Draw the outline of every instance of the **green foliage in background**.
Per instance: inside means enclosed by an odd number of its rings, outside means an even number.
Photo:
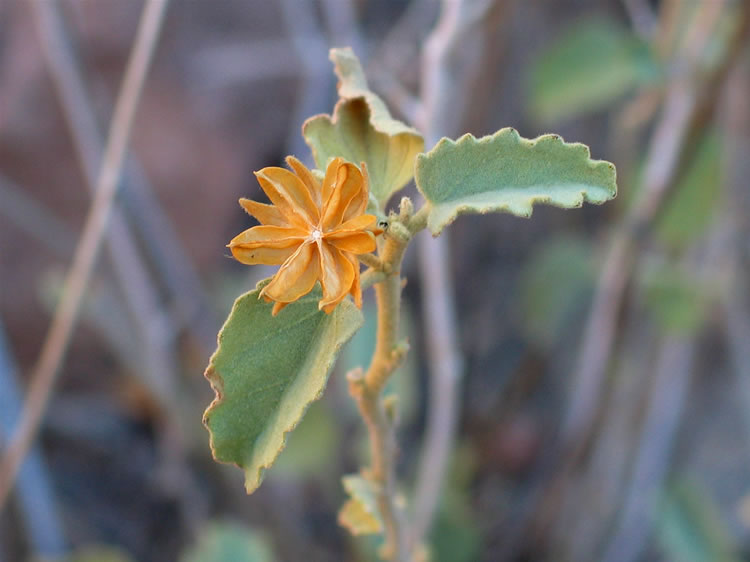
[[[339,444],[342,437],[342,432],[337,420],[333,414],[330,406],[323,401],[312,402],[304,417],[293,433],[288,434],[286,446],[277,459],[274,470],[274,475],[296,479],[311,478],[332,476],[332,480],[339,480],[333,475],[328,475],[326,469],[330,467],[332,459],[336,459],[339,452]]]
[[[628,30],[611,21],[602,19],[593,19],[578,23],[570,28],[560,37],[547,46],[529,69],[530,112],[541,124],[573,119],[584,113],[603,109],[638,85],[655,82],[660,74],[659,67],[652,55],[649,46]]]
[[[740,558],[733,551],[731,538],[712,498],[695,482],[683,478],[669,487],[661,503],[656,524],[658,544],[667,559],[685,562],[739,562]]]
[[[270,547],[264,536],[256,531],[235,523],[225,522],[212,522],[201,531],[197,543],[187,550],[180,558],[180,562],[273,562],[274,558]]]
[[[666,332],[679,335],[692,335],[702,326],[707,313],[709,298],[712,294],[711,287],[681,267],[668,263],[649,263],[642,270],[639,277],[649,311],[658,325]]]
[[[592,244],[586,240],[569,237],[554,239],[544,243],[530,256],[521,273],[518,285],[521,322],[528,338],[536,344],[544,348],[548,348],[560,340],[561,336],[569,333],[568,328],[575,319],[584,312],[593,290],[595,270]],[[549,283],[552,278],[555,282]]]
[[[705,234],[716,215],[716,211],[722,200],[722,169],[721,160],[722,150],[720,140],[714,132],[707,132],[701,139],[694,158],[686,166],[680,175],[672,197],[666,202],[666,207],[656,223],[656,236],[671,249],[684,250]]]
[[[434,562],[472,562],[480,557],[482,535],[480,523],[473,514],[473,508],[469,500],[471,483],[476,471],[476,454],[472,446],[467,441],[459,444],[454,452],[450,468],[447,476],[442,500],[431,535],[430,559]]]

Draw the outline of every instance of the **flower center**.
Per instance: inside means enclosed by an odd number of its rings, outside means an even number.
[[[313,229],[311,236],[313,240],[317,242],[317,241],[321,240],[322,236],[322,234],[320,230],[316,229],[314,231]]]

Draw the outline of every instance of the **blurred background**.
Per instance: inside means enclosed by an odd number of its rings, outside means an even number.
[[[617,165],[619,197],[607,205],[570,211],[538,206],[531,221],[506,215],[461,217],[449,230],[449,290],[438,297],[455,310],[458,419],[456,445],[431,536],[435,561],[721,561],[750,559],[750,200],[750,54],[747,47],[750,3],[742,0],[219,0],[172,0],[133,126],[132,143],[112,221],[41,430],[0,517],[0,560],[61,559],[97,561],[292,561],[375,560],[376,542],[350,538],[335,519],[345,496],[339,479],[367,461],[366,437],[341,375],[368,359],[375,327],[368,323],[345,350],[322,400],[311,408],[258,492],[245,496],[241,470],[213,463],[200,416],[214,395],[202,374],[232,301],[270,273],[262,267],[247,268],[227,258],[226,242],[251,224],[236,199],[262,196],[251,172],[294,155],[312,163],[299,129],[306,116],[331,111],[336,98],[329,47],[350,45],[361,58],[372,87],[389,103],[394,114],[429,131],[428,138],[471,132],[479,137],[510,125],[527,138],[552,131]],[[8,0],[0,3],[0,418],[3,441],[11,434],[87,214],[107,129],[143,4],[136,0]],[[414,486],[427,415],[430,380],[422,299],[429,266],[420,265],[416,244],[407,257],[406,326],[413,352],[395,382],[401,407],[399,477],[408,495]],[[437,83],[424,79],[439,71],[445,79]]]

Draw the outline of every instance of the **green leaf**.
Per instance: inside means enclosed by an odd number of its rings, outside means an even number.
[[[205,373],[216,393],[216,398],[206,411],[203,420],[210,433],[213,456],[217,461],[235,464],[244,469],[246,490],[251,494],[260,484],[264,470],[271,466],[285,444],[287,434],[298,424],[309,404],[320,397],[339,349],[362,324],[363,318],[359,310],[348,300],[343,301],[329,316],[318,310],[319,289],[286,307],[275,318],[271,314],[272,304],[258,299],[260,288],[237,298],[227,321],[219,334],[219,344]]]
[[[681,335],[690,335],[695,333],[702,325],[708,311],[708,305],[714,290],[706,282],[696,278],[694,273],[676,265],[665,263],[646,264],[641,273],[639,280],[644,290],[646,303],[655,320],[665,332]]]
[[[274,558],[267,541],[263,535],[249,528],[243,527],[237,524],[225,522],[213,522],[200,532],[197,544],[185,552],[180,558],[180,562],[272,562]]]
[[[658,544],[668,560],[677,560],[687,562],[715,561],[720,562],[738,562],[741,558],[733,553],[733,546],[730,534],[714,500],[699,484],[683,477],[668,489],[663,500],[656,524],[656,536]]]
[[[416,184],[431,206],[428,218],[428,226],[434,236],[461,214],[501,211],[524,217],[530,217],[534,203],[546,203],[565,208],[581,207],[584,201],[600,204],[616,196],[616,174],[614,165],[608,162],[590,159],[589,147],[578,143],[565,143],[558,135],[544,135],[532,140],[524,139],[513,128],[504,128],[492,135],[477,139],[468,133],[456,141],[444,138],[429,152],[418,156],[416,170]]]
[[[622,27],[608,20],[595,19],[582,22],[573,26],[561,37],[548,46],[530,68],[529,82],[530,92],[530,111],[539,122],[547,123],[573,118],[581,114],[604,108],[638,84],[653,81],[658,74],[658,67],[647,44]]]
[[[477,454],[472,445],[467,440],[458,443],[453,453],[441,498],[440,505],[433,528],[430,533],[430,560],[436,562],[468,562],[480,559],[482,540],[481,525],[470,502],[472,483],[475,479],[477,467]]]
[[[524,266],[519,281],[519,303],[523,327],[528,338],[544,348],[549,348],[571,332],[566,327],[576,323],[577,318],[582,318],[590,302],[594,283],[593,247],[588,240],[568,237],[550,239],[531,255]]]
[[[341,100],[335,106],[333,116],[319,115],[308,119],[303,126],[303,134],[312,151],[318,168],[325,169],[330,159],[339,156],[358,165],[362,162],[366,163],[370,178],[370,190],[378,205],[382,209],[392,194],[413,178],[415,157],[424,150],[424,140],[419,132],[403,123],[392,118],[384,102],[369,89],[359,61],[350,48],[331,50],[330,56],[339,79],[338,89]]]
[[[371,481],[358,474],[343,476],[342,481],[343,485],[350,497],[339,512],[339,523],[348,529],[352,535],[375,534],[382,532],[382,524],[377,507],[376,492]]]
[[[703,136],[696,150],[695,155],[682,172],[674,191],[674,195],[667,201],[667,205],[657,222],[655,230],[658,237],[662,242],[674,249],[684,249],[703,235],[716,217],[716,210],[721,199],[723,181],[721,159],[722,153],[720,140],[714,131]]]

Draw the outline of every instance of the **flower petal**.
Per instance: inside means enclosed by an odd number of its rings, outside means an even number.
[[[362,305],[362,294],[360,280],[360,272],[359,263],[353,255],[349,254],[344,254],[351,263],[354,269],[354,279],[349,292],[352,296],[356,306],[361,309]],[[343,295],[342,297],[331,303],[326,305],[322,305],[322,300],[319,306],[326,314],[330,314],[346,295]]]
[[[336,175],[336,180],[329,198],[325,203],[321,223],[321,225],[324,231],[328,230],[337,226],[342,222],[344,215],[350,202],[361,193],[363,182],[362,174],[356,166],[350,163],[344,162],[338,168]]]
[[[317,249],[315,244],[307,243],[301,245],[293,255],[284,263],[268,285],[267,284],[260,293],[278,302],[293,302],[311,291],[320,276],[319,261],[317,257]]]
[[[289,208],[296,214],[304,218],[308,224],[313,225],[318,223],[319,219],[319,210],[316,206],[313,200],[312,195],[303,181],[296,175],[292,172],[286,169],[277,167],[266,167],[255,174],[260,179],[261,177],[271,183],[277,192],[288,204]],[[286,208],[283,208],[274,201],[283,213]],[[265,188],[261,182],[261,186]]]
[[[332,234],[326,235],[326,241],[344,252],[350,252],[354,254],[364,254],[372,252],[376,249],[376,243],[374,234],[368,231],[350,232],[343,231]]]
[[[287,156],[286,161],[307,188],[317,208],[321,208],[321,184],[314,176],[310,170],[299,160],[293,156]]]
[[[320,257],[321,281],[323,297],[319,302],[319,308],[324,309],[330,305],[338,304],[349,292],[354,281],[355,273],[355,268],[349,259],[338,249],[324,242],[318,244]]]
[[[240,198],[239,203],[246,212],[255,218],[263,225],[288,226],[290,225],[282,213],[274,206],[261,203],[245,198]]]
[[[293,227],[287,227],[267,225],[253,227],[244,231],[231,240],[227,247],[232,248],[239,246],[250,248],[266,247],[271,248],[282,248],[298,245],[307,238],[308,234],[305,230]]]
[[[355,276],[350,292],[354,300],[356,306],[361,309],[362,305],[362,293],[360,281],[360,267],[359,262],[354,255],[350,254],[344,254],[349,260],[352,264],[355,272]]]
[[[324,208],[328,201],[335,186],[338,170],[341,165],[344,161],[340,156],[332,160],[327,166],[321,189],[321,197],[322,203],[321,208]]]
[[[242,246],[236,246],[230,247],[233,257],[238,261],[244,264],[251,265],[261,264],[268,265],[282,265],[297,249],[296,245],[292,245],[284,248],[276,248],[260,247],[250,248]]]
[[[275,303],[272,309],[272,316],[276,316],[282,309],[286,307],[289,303],[281,302],[275,302]]]
[[[295,208],[282,194],[275,183],[269,180],[263,173],[267,168],[254,173],[261,187],[268,197],[272,204],[286,220],[290,224],[303,228],[307,228],[310,226],[305,219]]]
[[[365,212],[369,199],[369,178],[365,162],[361,163],[362,184],[359,191],[350,201],[347,206],[342,218],[342,221],[348,221],[360,215]]]
[[[376,215],[364,214],[342,223],[327,234],[329,236],[343,232],[355,232],[364,230],[373,231],[377,220]]]

